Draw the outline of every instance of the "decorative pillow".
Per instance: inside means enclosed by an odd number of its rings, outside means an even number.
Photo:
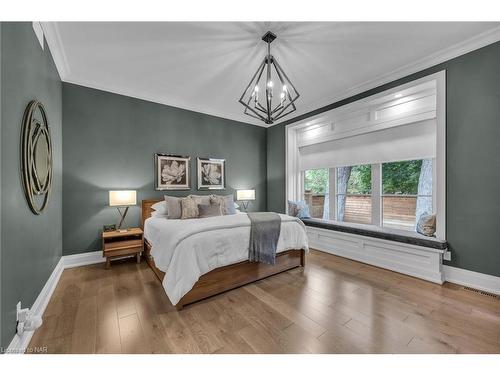
[[[432,214],[430,215],[426,213],[422,215],[421,215],[418,221],[416,226],[416,230],[417,232],[426,236],[433,237],[436,230],[436,215]]]
[[[236,214],[236,209],[234,201],[234,197],[231,193],[231,195],[227,195],[224,197],[226,204],[226,206],[227,214],[230,215]]]
[[[181,219],[186,219],[197,218],[199,215],[198,204],[197,204],[195,199],[188,197],[184,198],[181,198]]]
[[[180,219],[181,217],[182,212],[181,205],[181,198],[177,197],[167,196],[165,196],[165,200],[167,209],[167,214],[169,219]]]
[[[301,208],[308,207],[305,201],[296,201],[288,200],[288,215],[298,217],[299,211]]]
[[[217,195],[213,195],[211,198],[211,203],[214,204],[220,204],[222,213],[224,215],[229,215],[236,214],[234,203],[234,197],[231,193],[231,195],[221,196]]]
[[[152,209],[157,213],[161,215],[167,215],[167,205],[165,200],[163,200],[161,201],[156,203],[151,206]]]
[[[306,205],[299,207],[298,212],[296,216],[301,219],[309,219],[311,218],[309,209],[310,208]]]
[[[220,204],[207,204],[209,205],[203,204],[198,204],[199,217],[202,218],[212,217],[217,216],[222,216],[221,208]]]
[[[211,199],[212,195],[191,195],[187,196],[195,200],[197,204],[208,205],[211,203]]]

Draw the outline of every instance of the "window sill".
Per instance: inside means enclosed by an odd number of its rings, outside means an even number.
[[[382,239],[392,241],[419,246],[431,248],[444,251],[447,250],[447,242],[439,239],[422,235],[418,233],[407,232],[399,230],[378,227],[370,225],[356,224],[350,223],[348,224],[335,221],[327,221],[316,219],[302,219],[305,225],[307,226],[347,233]]]

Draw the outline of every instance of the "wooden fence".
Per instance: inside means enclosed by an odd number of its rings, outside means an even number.
[[[408,197],[404,196],[383,196],[383,220],[384,226],[403,229],[413,229],[415,222],[416,203],[417,198],[412,196]],[[348,195],[346,199],[346,203],[344,221],[349,222],[367,224],[371,224],[371,197],[363,195]],[[311,216],[315,218],[323,218],[325,195],[306,194],[306,201],[310,208]]]

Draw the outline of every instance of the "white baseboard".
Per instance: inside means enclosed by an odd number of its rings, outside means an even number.
[[[88,265],[105,262],[106,259],[102,256],[102,251],[94,251],[85,253],[69,255],[63,256],[62,258],[64,262],[64,269]]]
[[[105,262],[101,251],[95,251],[86,253],[64,256],[61,257],[47,281],[31,308],[32,314],[42,316],[47,306],[64,269]],[[25,352],[35,331],[25,331],[22,335],[15,334],[5,353],[16,354],[21,354]]]
[[[444,265],[443,268],[446,281],[461,285],[470,287],[495,294],[500,296],[500,277],[476,272],[449,266]]]
[[[311,227],[307,227],[308,238],[310,247],[333,254],[397,272],[429,281],[440,284],[444,283],[444,275],[442,271],[442,256],[445,251],[391,241],[348,233],[337,232],[320,228]]]
[[[62,273],[64,269],[64,262],[63,257],[61,257],[43,288],[31,308],[32,314],[42,316],[55,289]],[[24,353],[35,331],[26,331],[20,335],[16,333],[13,339],[7,349],[7,353],[18,354]]]

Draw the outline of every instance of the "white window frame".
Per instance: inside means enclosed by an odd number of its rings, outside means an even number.
[[[436,95],[436,108],[432,115],[436,122],[436,155],[433,161],[433,207],[436,214],[436,237],[441,240],[446,240],[446,71],[439,72],[360,100],[313,117],[287,126],[285,131],[286,143],[285,151],[286,175],[286,200],[298,200],[304,197],[304,173],[300,170],[299,133],[311,129],[316,133],[316,129],[328,127],[333,129],[336,119],[349,113],[361,112],[366,111],[372,117],[370,106],[381,98],[399,93],[425,83],[435,81]],[[381,164],[372,164],[372,224],[381,226],[382,222],[381,179]],[[336,168],[329,168],[330,196],[330,219],[335,221],[337,212],[336,207]],[[331,132],[323,137],[320,135],[313,139],[309,140],[307,144],[321,143],[332,139]],[[382,129],[385,124],[378,123],[372,131]],[[413,121],[420,121],[423,117],[419,114],[412,117]],[[394,126],[396,119],[388,122],[387,127]],[[374,199],[377,195],[379,199]]]

